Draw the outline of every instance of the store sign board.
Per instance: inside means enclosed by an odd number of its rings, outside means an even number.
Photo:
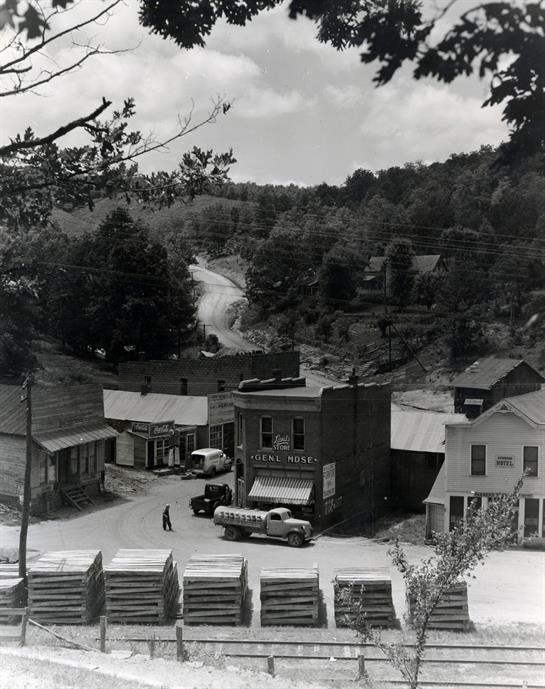
[[[230,423],[234,422],[234,407],[232,393],[230,392],[221,392],[208,395],[208,422],[209,426],[220,425],[226,423]]]
[[[336,497],[331,497],[324,501],[324,513],[326,516],[332,513],[342,505],[343,499],[341,495]]]
[[[133,433],[137,433],[139,434],[146,435],[146,437],[149,433],[149,428],[150,424],[145,422],[132,422],[131,429]]]
[[[331,498],[335,495],[336,487],[336,475],[335,470],[336,466],[335,463],[330,463],[323,466],[323,499]]]
[[[295,465],[299,464],[304,465],[314,465],[318,463],[318,458],[305,455],[297,455],[280,451],[275,453],[265,453],[257,451],[249,456],[249,460],[253,463],[275,464],[288,465]]]
[[[288,434],[284,435],[276,434],[273,440],[272,447],[273,451],[290,451],[290,437]]]
[[[174,435],[175,425],[173,420],[158,423],[154,423],[150,424],[149,432],[148,437],[151,439],[155,439],[167,437]]]
[[[496,459],[496,466],[501,467],[513,467],[514,465],[513,457],[511,456],[498,456]]]

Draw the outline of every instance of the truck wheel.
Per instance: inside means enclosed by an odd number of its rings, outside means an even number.
[[[193,508],[193,511],[194,515],[198,515],[199,513],[199,509],[195,508]]]
[[[299,533],[297,532],[292,532],[290,533],[289,533],[287,538],[289,546],[294,547],[298,547],[302,546],[304,540],[303,536]]]
[[[226,540],[233,541],[238,540],[240,537],[240,532],[238,528],[234,526],[226,526],[225,529],[224,533]]]

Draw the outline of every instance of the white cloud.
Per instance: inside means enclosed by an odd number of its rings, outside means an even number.
[[[350,108],[361,105],[364,101],[365,94],[363,88],[350,84],[339,87],[330,84],[325,87],[324,92],[325,97],[335,106],[339,108]]]
[[[248,119],[274,117],[290,114],[313,107],[317,104],[315,99],[307,100],[300,92],[293,90],[286,93],[280,93],[268,88],[259,88],[253,87],[236,99],[234,113],[236,116]]]

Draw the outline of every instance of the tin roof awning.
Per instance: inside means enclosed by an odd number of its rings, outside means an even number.
[[[114,438],[119,435],[114,429],[105,423],[101,423],[90,425],[83,425],[69,429],[59,430],[34,435],[33,438],[36,442],[49,452],[54,452],[74,446],[83,444],[101,439]]]
[[[284,477],[262,476],[257,476],[254,481],[251,489],[248,498],[255,500],[267,502],[275,504],[284,504],[306,505],[311,502],[311,496],[314,484],[313,480]]]

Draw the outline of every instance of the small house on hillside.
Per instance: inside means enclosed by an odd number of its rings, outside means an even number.
[[[430,492],[445,458],[445,424],[454,424],[468,421],[464,415],[429,411],[405,410],[392,404],[391,421],[391,441],[392,499],[394,504],[405,508],[419,511],[423,509],[423,502]]]
[[[391,276],[388,262],[386,256],[375,256],[370,258],[369,263],[364,272],[364,282],[363,289],[366,293],[371,294],[383,295],[385,297],[391,297],[391,292],[390,288],[391,282]],[[440,275],[444,274],[448,269],[445,259],[439,254],[433,255],[414,255],[412,268],[416,275],[421,275],[430,273]]]
[[[491,407],[502,399],[532,392],[540,389],[545,379],[539,372],[522,359],[506,359],[488,357],[476,361],[472,364],[452,382],[454,389],[454,412],[462,413],[470,418],[474,418]]]
[[[32,454],[31,477],[31,513],[43,513],[60,506],[63,501],[79,507],[97,494],[104,466],[104,445],[107,440],[117,437],[116,431],[105,422],[101,386],[95,385],[74,385],[70,386],[46,387],[35,386],[32,391]],[[21,399],[21,387],[12,385],[0,385],[0,500],[15,504],[22,500],[26,459],[26,404]]]

